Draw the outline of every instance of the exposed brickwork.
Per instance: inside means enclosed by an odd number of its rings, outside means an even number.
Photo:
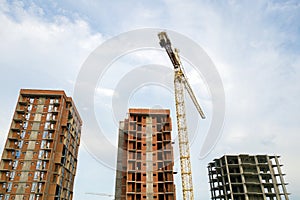
[[[173,155],[173,150],[171,136],[172,127],[170,115],[170,111],[163,109],[129,109],[128,118],[120,123],[118,161],[117,166],[116,189],[115,200],[137,200],[146,199],[169,200],[176,200],[173,175],[173,166],[174,162]]]
[[[23,199],[30,200],[51,200],[66,199],[71,200],[73,196],[73,187],[77,163],[78,147],[79,149],[82,122],[73,102],[71,98],[66,96],[64,91],[22,89],[20,93],[5,146],[3,151],[2,158],[0,165],[0,200],[14,199],[19,200]]]

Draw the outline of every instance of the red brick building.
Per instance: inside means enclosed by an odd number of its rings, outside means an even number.
[[[77,163],[78,147],[79,149],[82,122],[73,102],[71,98],[66,96],[64,91],[22,89],[20,93],[5,146],[3,152],[0,167],[0,200],[8,200],[12,199],[19,200],[55,200],[72,199],[73,195],[73,187]]]
[[[175,188],[173,176],[173,166],[174,162],[173,153],[172,140],[171,135],[172,127],[170,115],[170,111],[163,109],[129,109],[128,118],[121,122],[120,121],[119,134],[118,153],[116,177],[115,198],[117,200],[139,200],[143,199],[164,200],[175,200],[176,198]]]

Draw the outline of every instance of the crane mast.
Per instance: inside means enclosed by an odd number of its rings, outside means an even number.
[[[172,48],[170,40],[165,32],[160,32],[158,35],[160,42],[160,46],[165,49],[174,67],[174,85],[175,95],[176,111],[177,123],[180,157],[181,172],[182,186],[183,196],[183,200],[194,200],[191,165],[188,132],[187,128],[186,117],[185,103],[184,96],[184,88],[186,89],[194,104],[201,117],[202,117],[204,120],[205,116],[198,102],[184,73],[177,49]]]

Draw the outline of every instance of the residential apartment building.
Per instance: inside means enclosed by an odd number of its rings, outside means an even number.
[[[240,155],[225,155],[218,159],[216,159],[208,165],[208,170],[211,192],[211,199],[214,200],[288,200],[289,198],[284,180],[284,175],[281,168],[282,166],[279,162],[279,156],[257,155],[250,155],[242,154]]]
[[[71,98],[66,96],[65,91],[47,90],[41,90],[21,89],[17,104],[14,112],[12,122],[9,130],[0,165],[0,200],[8,200],[12,199],[19,200],[71,200],[73,196],[73,188],[76,171],[78,151],[80,140],[82,122],[74,104]]]
[[[116,200],[140,200],[144,199],[153,200],[176,200],[175,187],[173,176],[173,165],[174,163],[172,141],[172,125],[170,115],[170,111],[165,109],[129,109],[128,117],[124,121],[120,122],[119,133],[118,152],[116,178],[115,197]]]

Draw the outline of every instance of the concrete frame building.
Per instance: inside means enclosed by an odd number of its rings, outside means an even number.
[[[121,122],[120,121],[119,133],[118,152],[116,178],[115,193],[115,200],[140,200],[144,199],[153,200],[176,200],[175,186],[173,178],[173,167],[174,163],[171,133],[172,127],[170,115],[170,111],[163,109],[129,109],[128,118]]]
[[[284,174],[282,173],[281,166],[282,166],[279,162],[279,156],[257,155],[252,155],[243,154],[239,155],[226,155],[218,159],[216,159],[208,165],[208,170],[211,192],[211,199],[214,200],[287,200],[289,199],[284,180]]]
[[[12,199],[19,200],[71,200],[73,196],[73,187],[77,163],[78,147],[79,149],[82,122],[73,102],[71,98],[66,96],[65,91],[45,90],[39,90],[21,89],[20,93],[2,156],[0,167],[0,200],[8,200]]]

